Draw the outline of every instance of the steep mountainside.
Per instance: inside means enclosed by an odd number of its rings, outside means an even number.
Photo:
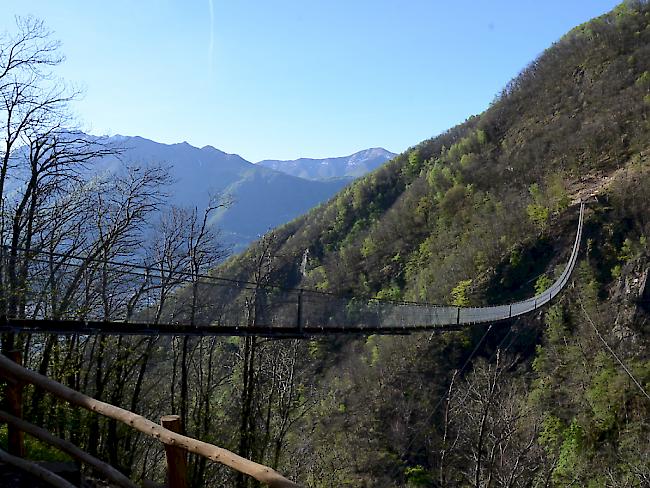
[[[166,145],[139,137],[113,136],[103,141],[124,151],[118,158],[107,158],[95,165],[97,171],[116,171],[123,163],[164,165],[169,168],[173,183],[168,192],[173,205],[204,208],[211,194],[224,194],[232,197],[233,206],[215,215],[212,224],[219,227],[228,243],[238,250],[272,228],[287,222],[329,198],[350,181],[336,180],[324,182],[310,181],[255,165],[234,154],[228,154],[209,146],[197,148],[185,143]]]
[[[509,323],[441,336],[389,337],[311,342],[304,351],[319,375],[303,381],[323,393],[292,435],[285,469],[315,486],[647,486],[650,479],[650,362],[647,277],[650,264],[647,243],[650,228],[650,7],[646,1],[632,1],[569,32],[509,83],[486,112],[416,146],[344,189],[334,199],[275,231],[218,270],[218,274],[259,280],[259,269],[250,265],[264,255],[277,257],[266,269],[266,279],[286,285],[308,287],[349,295],[464,305],[504,302],[545,288],[569,255],[578,197],[590,199],[582,256],[571,289],[542,314]]]
[[[357,178],[375,169],[397,155],[382,148],[371,148],[343,157],[320,159],[301,158],[296,160],[263,160],[256,164],[295,176],[312,180],[322,180],[336,178]]]

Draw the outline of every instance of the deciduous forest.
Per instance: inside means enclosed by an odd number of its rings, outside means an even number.
[[[572,29],[509,82],[485,112],[409,149],[301,217],[268,233],[244,252],[228,258],[217,233],[206,225],[211,213],[232,202],[217,194],[204,212],[166,204],[167,173],[164,166],[129,166],[116,178],[105,179],[90,171],[94,159],[120,150],[75,135],[67,105],[78,94],[50,74],[64,57],[42,21],[23,18],[13,36],[0,41],[1,145],[0,177],[2,258],[0,304],[4,317],[71,316],[122,319],[145,309],[154,322],[175,320],[216,323],[234,307],[243,326],[256,324],[254,296],[200,284],[206,274],[270,287],[305,288],[345,297],[474,306],[513,302],[546,289],[563,269],[571,251],[579,201],[588,202],[581,253],[569,287],[546,308],[522,318],[450,332],[307,338],[79,335],[4,333],[2,350],[21,350],[26,366],[83,393],[155,420],[166,414],[179,414],[187,434],[271,467],[306,487],[650,487],[650,249],[650,3],[628,0],[609,13]],[[164,452],[157,441],[115,422],[75,409],[27,385],[24,400],[24,418],[104,460],[135,481],[164,482]],[[198,456],[189,455],[190,486],[260,486],[257,482]],[[156,279],[115,279],[109,264],[136,256],[156,273]],[[67,460],[66,455],[27,436],[27,455],[32,459]],[[6,427],[1,427],[0,444],[7,441]]]

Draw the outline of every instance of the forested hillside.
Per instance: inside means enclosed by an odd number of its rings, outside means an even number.
[[[307,349],[319,367],[319,400],[294,436],[290,450],[302,465],[293,467],[298,477],[319,486],[646,486],[650,479],[650,414],[647,298],[649,210],[650,158],[650,9],[646,3],[626,2],[609,14],[575,28],[534,61],[498,95],[488,111],[413,148],[340,193],[326,205],[281,228],[219,272],[236,274],[242,263],[264,251],[279,257],[273,270],[289,284],[360,296],[469,305],[508,302],[546,287],[569,255],[578,198],[589,199],[588,229],[574,286],[543,314],[507,324],[441,336],[388,337],[314,342]]]
[[[74,336],[55,340],[33,335],[23,342],[28,365],[90,395],[152,417],[179,412],[188,433],[275,468],[309,487],[490,487],[641,487],[650,484],[650,371],[649,318],[650,149],[650,4],[635,0],[570,31],[510,82],[485,112],[409,150],[347,188],[325,204],[265,236],[245,252],[212,271],[216,275],[264,284],[312,288],[342,295],[466,305],[508,302],[544,289],[567,261],[574,236],[578,199],[589,200],[581,256],[570,287],[543,312],[522,319],[450,333],[276,341],[265,338]],[[25,415],[107,460],[135,479],[161,479],[162,454],[155,443],[113,423],[87,416],[30,391]],[[191,456],[192,486],[255,486],[253,482]],[[244,303],[241,325],[255,323],[254,304]],[[53,453],[34,443],[31,451],[46,458]],[[202,311],[218,321],[220,310]],[[187,295],[194,299],[198,287],[188,287]]]

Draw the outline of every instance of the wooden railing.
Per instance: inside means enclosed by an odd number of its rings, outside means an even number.
[[[184,461],[187,451],[196,454],[250,476],[272,488],[300,488],[298,484],[284,477],[273,469],[244,458],[228,450],[181,434],[149,420],[142,416],[116,406],[94,399],[53,380],[23,367],[0,353],[0,375],[7,379],[10,389],[19,390],[21,385],[27,383],[34,385],[71,404],[118,421],[151,437],[158,439],[165,447],[168,464],[168,476],[169,488],[184,488],[186,484]],[[27,432],[34,435],[16,414],[4,416],[3,420],[7,421],[14,432]],[[106,467],[116,471],[108,465],[98,467],[102,461],[90,462],[94,468],[106,475]],[[172,418],[163,418],[163,424],[178,430],[178,426]],[[77,451],[68,449],[68,453],[84,462],[89,462],[88,457],[83,460]],[[131,488],[130,480],[112,480],[119,484]],[[22,443],[22,437],[14,435],[13,443]],[[22,445],[14,445],[12,450],[22,451]],[[45,442],[52,442],[52,438],[42,437]],[[14,454],[11,458],[20,458]]]

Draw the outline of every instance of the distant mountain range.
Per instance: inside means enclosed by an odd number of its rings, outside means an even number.
[[[234,201],[231,207],[215,214],[210,224],[220,227],[225,240],[236,251],[241,249],[271,229],[292,220],[318,204],[327,200],[350,182],[353,176],[359,176],[380,164],[380,154],[385,154],[384,161],[393,155],[387,151],[370,149],[345,158],[332,158],[325,160],[297,160],[294,167],[300,166],[297,161],[323,161],[327,169],[325,180],[306,179],[250,162],[235,154],[228,154],[209,145],[199,149],[185,142],[171,145],[159,143],[138,136],[132,137],[119,135],[102,139],[105,144],[125,149],[121,156],[105,158],[95,168],[100,171],[117,171],[118,167],[126,163],[149,164],[162,164],[168,166],[174,182],[170,192],[170,203],[181,206],[204,208],[212,192],[231,195]],[[310,168],[312,163],[307,163],[304,168]]]
[[[382,148],[370,148],[348,156],[320,159],[302,158],[294,160],[264,160],[257,163],[257,165],[283,172],[287,174],[311,180],[323,180],[335,178],[357,178],[373,170],[397,155]]]

